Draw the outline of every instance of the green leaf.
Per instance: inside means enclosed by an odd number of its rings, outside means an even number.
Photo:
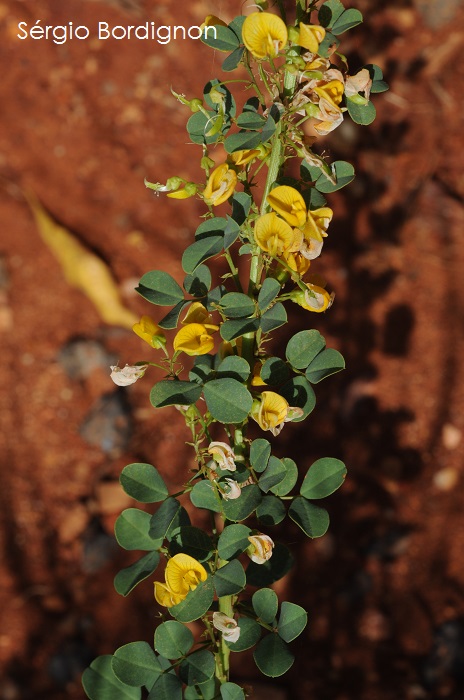
[[[326,510],[311,503],[302,496],[297,496],[292,503],[289,509],[288,513],[290,517],[305,533],[308,537],[313,538],[321,537],[326,533],[329,526],[329,516]]]
[[[159,408],[171,405],[190,405],[196,402],[201,397],[202,387],[198,383],[178,380],[162,380],[153,387],[150,393],[150,402],[155,408]]]
[[[228,120],[236,114],[236,106],[234,98],[232,94],[226,86],[218,79],[213,79],[205,85],[203,94],[206,104],[212,109],[218,112],[224,112]],[[216,102],[211,96],[211,93],[220,93],[223,98],[220,103]]]
[[[118,594],[126,597],[140,582],[144,580],[154,572],[159,564],[160,556],[156,550],[147,554],[130,566],[119,571],[114,578],[114,587]]]
[[[211,380],[205,384],[203,390],[207,407],[214,419],[223,423],[239,423],[245,420],[248,416],[251,410],[252,404],[252,397],[249,391],[240,382],[230,378]]]
[[[198,266],[206,260],[219,254],[223,249],[224,245],[222,236],[210,236],[208,237],[197,240],[185,249],[182,258],[182,267],[186,273],[193,273]]]
[[[324,349],[326,344],[324,337],[316,330],[312,329],[296,333],[289,341],[286,348],[286,358],[295,369],[305,369],[320,352]]]
[[[218,542],[218,553],[220,558],[224,560],[229,560],[233,559],[246,550],[250,543],[248,539],[252,531],[247,526],[240,524],[233,524],[225,527],[220,536]]]
[[[325,28],[333,26],[333,25],[345,11],[344,5],[338,0],[329,0],[320,7],[318,15],[318,19],[320,24]]]
[[[271,114],[269,114],[263,129],[261,133],[261,142],[264,143],[268,141],[274,134],[276,130],[276,123]]]
[[[221,324],[220,330],[220,334],[223,339],[227,341],[230,341],[247,333],[252,333],[257,331],[260,325],[260,319],[254,318],[242,319],[228,320]]]
[[[245,294],[236,292],[231,292],[224,295],[221,299],[220,305],[226,316],[232,319],[250,317],[255,311],[255,303],[250,297]]]
[[[294,662],[295,658],[284,641],[276,634],[268,634],[259,642],[253,654],[255,662],[260,671],[266,676],[274,678],[285,674],[290,668]]]
[[[217,570],[213,578],[217,596],[220,597],[231,595],[235,595],[242,591],[246,585],[246,578],[245,573],[241,564],[237,559],[233,559],[232,561]]]
[[[332,33],[337,36],[349,30],[363,22],[363,15],[359,10],[350,8],[344,11],[340,17],[332,24]]]
[[[240,42],[242,42],[242,30],[243,26],[246,16],[244,15],[239,15],[232,20],[229,25],[229,29],[233,30],[237,36]]]
[[[286,474],[286,468],[283,462],[274,456],[271,456],[269,460],[268,465],[262,474],[258,482],[260,489],[266,493],[273,487],[280,483],[284,478]]]
[[[268,333],[287,323],[287,314],[284,306],[281,302],[277,302],[262,315],[260,325],[263,333]]]
[[[220,115],[212,111],[209,119],[203,112],[199,111],[195,113],[188,119],[186,127],[189,135],[192,142],[198,144],[212,144],[218,141],[219,136],[219,132],[211,134],[211,130],[214,126],[216,121],[221,119]],[[220,130],[222,134],[227,133],[230,127],[230,123],[227,121]]]
[[[217,377],[220,378],[226,377],[227,378],[232,378],[240,382],[245,382],[248,380],[250,373],[250,367],[248,363],[244,358],[236,356],[228,356],[220,363],[217,369]]]
[[[144,686],[151,687],[163,672],[163,670],[155,654],[149,644],[143,641],[128,643],[115,651],[112,661],[112,669],[116,676],[124,683],[129,686],[140,687]]]
[[[240,45],[236,33],[227,27],[220,25],[214,25],[215,32],[214,34],[212,26],[204,27],[202,34],[200,38],[203,43],[212,48],[224,52],[233,51]]]
[[[225,59],[222,64],[222,70],[226,72],[230,72],[236,69],[238,65],[239,65],[245,50],[245,47],[241,46],[236,49],[230,54]]]
[[[252,605],[257,617],[267,624],[272,624],[277,614],[278,608],[278,598],[276,592],[269,588],[262,588],[254,593],[252,597]]]
[[[353,121],[358,124],[363,125],[369,125],[376,119],[376,108],[370,100],[366,105],[362,105],[356,104],[351,98],[347,98],[346,102],[348,111]]]
[[[279,358],[273,357],[266,360],[261,367],[260,374],[262,380],[269,385],[277,385],[289,379],[289,370],[286,364]]]
[[[134,463],[126,466],[122,471],[120,477],[120,482],[122,487],[127,494],[138,501],[144,503],[153,503],[161,501],[168,497],[169,493],[166,484],[155,467],[149,464],[143,463]]]
[[[281,606],[281,610],[279,618],[277,630],[279,635],[285,642],[289,643],[299,636],[306,626],[307,624],[307,612],[300,606],[290,602],[284,601]]]
[[[240,227],[235,220],[231,217],[227,216],[227,224],[226,228],[224,232],[224,239],[223,243],[224,247],[224,250],[226,250],[236,241],[240,234]]]
[[[329,58],[332,52],[337,49],[340,43],[339,39],[335,35],[329,31],[326,31],[325,37],[319,46],[318,53],[321,57]]]
[[[281,285],[277,280],[268,277],[264,281],[261,287],[258,297],[258,305],[261,312],[265,311],[278,295],[281,289]]]
[[[245,617],[240,617],[237,622],[240,629],[240,638],[235,642],[226,642],[227,646],[234,652],[242,652],[252,647],[257,643],[261,636],[261,626],[253,619]]]
[[[176,674],[165,673],[160,676],[151,689],[149,694],[147,700],[182,700],[182,683]],[[116,698],[111,699],[116,700]]]
[[[245,111],[237,117],[237,126],[242,129],[251,130],[258,130],[262,128],[266,122],[266,118],[263,116],[255,112]]]
[[[182,311],[185,306],[191,303],[190,300],[186,300],[184,299],[177,304],[160,320],[158,324],[161,328],[166,329],[173,329],[177,327],[180,315]]]
[[[306,418],[311,413],[315,406],[316,402],[315,393],[310,384],[305,378],[300,376],[293,379],[286,383],[279,389],[279,393],[287,400],[290,406],[300,408],[304,411],[302,416],[293,420],[293,422],[300,422]]]
[[[165,537],[169,539],[172,531],[181,526],[189,525],[190,521],[186,511],[175,498],[171,497],[165,500],[154,514],[150,517],[150,535],[154,538],[164,540]]]
[[[194,686],[186,687],[184,691],[184,700],[217,700],[218,685],[216,679],[212,678],[204,683],[198,684]]]
[[[202,384],[210,378],[213,371],[215,356],[213,355],[205,354],[207,355],[195,356],[193,366],[189,372],[189,380]]]
[[[267,439],[259,438],[252,442],[250,449],[250,461],[253,468],[258,473],[262,472],[266,469],[271,453],[271,445]]]
[[[276,543],[271,558],[263,564],[258,564],[251,561],[246,571],[247,583],[249,585],[255,586],[259,588],[270,585],[279,580],[290,570],[294,562],[293,557],[287,547],[280,543]]]
[[[191,295],[199,298],[205,296],[210,289],[212,280],[210,269],[205,265],[199,265],[196,269],[194,273],[187,275],[184,280],[184,288]]]
[[[319,176],[315,184],[316,189],[323,193],[330,193],[340,189],[349,184],[355,178],[355,171],[353,166],[351,163],[344,161],[337,161],[332,164],[336,179],[336,183],[334,185],[323,173]]]
[[[286,473],[284,479],[276,485],[271,488],[270,491],[277,496],[285,496],[292,490],[296,483],[298,478],[298,468],[295,462],[289,458],[282,458],[282,461],[286,469]]]
[[[214,596],[214,589],[212,577],[208,576],[206,580],[199,583],[197,587],[192,591],[190,591],[182,602],[169,608],[171,615],[180,622],[185,623],[191,622],[200,618],[208,611],[212,603]]]
[[[143,275],[136,290],[139,294],[152,303],[163,306],[170,306],[175,305],[184,300],[184,295],[183,291],[176,281],[166,272],[159,270],[154,270]]]
[[[252,514],[261,501],[262,496],[260,488],[254,483],[243,488],[240,497],[236,499],[223,502],[223,511],[227,519],[235,522],[244,520]]]
[[[138,550],[153,551],[158,549],[162,543],[162,538],[154,538],[149,535],[151,515],[136,508],[130,508],[123,511],[116,521],[114,529],[117,542],[123,548],[127,550]]]
[[[189,628],[177,621],[172,620],[170,621],[165,621],[156,628],[154,638],[154,646],[156,651],[164,657],[168,659],[177,659],[187,654],[194,644],[194,637]]]
[[[345,368],[345,362],[343,357],[337,350],[328,348],[319,353],[306,369],[305,376],[311,383],[315,384],[321,381],[325,378],[342,370]]]
[[[229,201],[232,206],[232,219],[240,226],[244,223],[247,217],[250,210],[251,204],[251,198],[249,194],[242,192],[235,192],[231,199]]]
[[[326,198],[316,189],[314,187],[304,192],[304,199],[309,210],[314,210],[326,206],[327,202]]]
[[[196,482],[190,494],[190,499],[193,505],[198,508],[202,508],[216,512],[222,512],[222,501],[215,486],[208,479],[203,479],[203,480]]]
[[[185,553],[191,556],[201,562],[207,561],[211,557],[214,547],[212,540],[203,530],[192,526],[181,526],[180,528],[171,531],[170,553],[173,555],[179,553]]]
[[[245,700],[245,695],[243,689],[239,686],[234,683],[230,682],[223,683],[220,688],[221,700]]]
[[[91,700],[119,700],[140,700],[141,696],[140,688],[130,687],[119,680],[112,669],[112,655],[104,655],[96,658],[84,672],[82,678],[82,684],[87,697]]]
[[[216,236],[220,236],[222,237],[227,226],[227,219],[223,217],[214,217],[204,220],[197,228],[195,234],[195,240],[200,240]]]
[[[207,681],[213,677],[215,670],[215,658],[211,651],[203,649],[193,653],[183,660],[180,666],[180,678],[189,686],[193,686]]]
[[[304,479],[299,493],[306,498],[311,499],[319,499],[327,497],[336,491],[344,482],[347,471],[343,462],[334,458],[321,458],[311,465]]]
[[[262,525],[271,526],[276,525],[283,521],[286,515],[286,509],[281,499],[273,495],[266,495],[262,500],[256,511],[256,515]]]
[[[230,154],[240,150],[246,150],[256,148],[261,142],[261,134],[257,132],[242,131],[231,135],[224,140],[224,147],[226,152]]]

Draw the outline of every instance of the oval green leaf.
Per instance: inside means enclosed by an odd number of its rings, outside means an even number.
[[[190,405],[196,402],[201,397],[202,388],[198,383],[178,380],[162,380],[153,387],[150,393],[150,402],[156,408],[160,408],[172,405]]]
[[[258,473],[262,472],[266,469],[271,453],[271,445],[267,439],[259,438],[252,442],[250,450],[250,461],[253,468]]]
[[[220,558],[224,560],[229,560],[234,558],[246,550],[250,543],[248,539],[252,531],[247,526],[240,524],[233,524],[225,527],[220,536],[218,542],[218,553]]]
[[[212,577],[208,576],[206,580],[200,583],[194,590],[189,592],[186,597],[182,602],[175,606],[170,607],[169,611],[174,618],[183,623],[193,622],[203,616],[209,609],[212,603],[214,596],[214,587]]]
[[[318,354],[306,369],[305,376],[313,384],[318,383],[325,378],[342,370],[345,369],[345,362],[343,357],[336,349],[327,348]]]
[[[326,344],[324,337],[316,330],[312,329],[299,332],[292,337],[289,341],[286,348],[286,358],[295,369],[305,369],[324,348]]]
[[[238,559],[234,559],[217,570],[213,578],[216,592],[218,597],[238,594],[246,587],[246,578],[244,570]]]
[[[336,491],[344,482],[346,476],[347,470],[343,462],[334,458],[321,458],[311,465],[305,477],[300,490],[300,494],[304,497],[310,499],[319,499],[327,497]]]
[[[260,488],[255,484],[251,484],[242,489],[240,497],[236,499],[227,501],[223,501],[223,510],[225,517],[229,520],[237,522],[244,520],[251,515],[261,502],[262,496]]]
[[[284,601],[281,606],[281,610],[279,618],[277,630],[279,635],[285,642],[289,643],[299,636],[305,628],[307,624],[307,612],[300,606],[290,602]]]
[[[187,654],[194,644],[194,637],[189,628],[179,622],[173,620],[169,620],[159,625],[155,630],[154,641],[154,645],[157,652],[167,659],[177,659]]]
[[[203,480],[196,482],[190,494],[190,499],[193,505],[198,508],[203,508],[218,513],[222,511],[222,500],[220,497],[216,488],[209,480],[203,479]]]
[[[252,597],[252,605],[257,617],[267,624],[272,624],[278,612],[278,598],[276,592],[269,588],[262,588],[254,593]]]
[[[120,477],[120,482],[122,487],[127,494],[138,501],[144,503],[153,503],[162,501],[169,495],[168,490],[164,481],[155,467],[149,464],[143,463],[133,463],[125,467],[122,471]]]
[[[226,642],[227,646],[234,652],[242,652],[252,647],[257,643],[261,636],[261,626],[254,619],[245,617],[240,617],[237,622],[240,629],[240,636],[236,643]]]
[[[234,379],[229,378],[212,380],[206,383],[203,388],[204,395],[207,407],[214,419],[223,423],[240,423],[246,419],[251,411],[252,403],[252,397],[249,391],[239,382]]]
[[[157,679],[164,672],[155,654],[149,644],[143,641],[139,641],[126,644],[115,651],[112,661],[112,668],[116,676],[124,683],[129,686],[140,687],[145,686],[151,688]]]
[[[139,286],[136,290],[146,299],[152,303],[163,306],[172,306],[177,304],[184,299],[184,295],[183,291],[177,282],[167,272],[160,270],[155,270],[144,274],[140,280]]]
[[[126,550],[140,550],[151,551],[156,550],[162,545],[162,538],[155,538],[150,535],[150,522],[151,518],[150,514],[135,508],[130,508],[123,511],[116,521],[114,530],[116,539],[119,545]]]
[[[256,515],[262,525],[271,526],[276,525],[283,521],[286,515],[286,509],[281,499],[271,495],[267,495],[262,500],[256,511]]]
[[[240,382],[245,382],[248,380],[250,373],[250,367],[248,363],[244,358],[236,356],[228,356],[219,365],[217,369],[217,378],[232,378]]]
[[[315,538],[323,536],[328,530],[330,520],[328,512],[324,509],[311,503],[302,496],[297,496],[292,503],[289,509],[288,513],[291,518],[305,533],[309,538]]]
[[[287,458],[282,458],[281,462],[283,462],[287,471],[283,480],[275,486],[270,489],[271,493],[281,497],[287,495],[294,487],[298,479],[298,468],[294,460]]]
[[[112,666],[112,655],[104,655],[96,658],[84,672],[82,678],[82,684],[87,697],[91,700],[113,700],[117,697],[120,700],[140,700],[141,696],[141,692],[140,688],[131,687],[123,683],[114,673]]]
[[[266,676],[274,678],[285,674],[290,668],[294,662],[295,658],[284,641],[276,634],[267,634],[258,644],[253,654],[255,662],[260,671]]]
[[[154,572],[159,564],[160,556],[158,552],[154,551],[147,554],[130,566],[119,571],[114,578],[114,588],[121,596],[127,596],[140,582],[144,580]]]

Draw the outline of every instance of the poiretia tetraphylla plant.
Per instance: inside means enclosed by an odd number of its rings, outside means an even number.
[[[228,54],[222,65],[223,71],[241,70],[239,79],[210,79],[201,99],[175,95],[192,113],[186,125],[191,141],[200,146],[203,177],[198,183],[171,176],[165,184],[146,183],[148,187],[176,200],[196,196],[205,204],[205,214],[182,258],[183,288],[166,271],[154,270],[143,275],[137,292],[151,304],[171,308],[160,321],[144,315],[133,330],[152,347],[154,358],[122,369],[113,366],[112,379],[121,387],[134,383],[153,365],[162,369],[166,376],[151,389],[150,400],[155,409],[175,405],[191,431],[196,465],[180,492],[171,496],[159,471],[148,463],[129,464],[119,478],[126,493],[143,504],[160,504],[152,514],[136,507],[125,510],[116,522],[115,535],[122,548],[146,552],[136,563],[116,574],[115,589],[124,596],[154,572],[154,596],[163,613],[154,634],[154,648],[146,642],[130,642],[111,655],[98,657],[84,673],[83,685],[90,700],[148,699],[153,700],[244,700],[245,690],[229,679],[230,654],[250,649],[261,673],[274,678],[287,672],[295,659],[289,645],[303,631],[307,622],[306,610],[291,602],[281,602],[270,586],[290,570],[293,561],[288,547],[273,540],[272,528],[289,516],[309,538],[321,537],[329,526],[329,514],[317,503],[340,487],[347,473],[343,462],[328,456],[311,464],[296,494],[299,470],[292,458],[276,458],[266,437],[249,438],[250,422],[277,437],[287,421],[299,422],[307,418],[316,405],[313,385],[345,367],[341,353],[328,347],[317,329],[301,330],[289,340],[281,357],[270,353],[272,333],[287,322],[287,311],[294,303],[315,314],[328,310],[335,296],[312,268],[322,249],[333,214],[324,197],[352,181],[354,168],[345,161],[328,162],[312,148],[319,136],[328,135],[349,115],[358,124],[370,124],[376,115],[369,94],[387,89],[378,66],[369,65],[350,76],[345,58],[338,50],[340,35],[363,21],[360,12],[333,0],[320,5],[297,0],[295,25],[287,28],[285,13],[257,12],[236,18],[228,25],[211,15],[204,22],[217,30],[203,39],[208,46]],[[192,525],[184,504],[189,500],[194,507],[211,514],[210,531]],[[207,261],[222,257],[230,271],[215,284]],[[249,91],[240,114],[229,86]],[[300,179],[286,173],[288,162],[300,164]],[[187,624],[196,620],[204,631],[196,640]],[[172,351],[163,331],[175,330]]]

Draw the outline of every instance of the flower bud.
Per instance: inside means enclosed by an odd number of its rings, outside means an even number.
[[[193,98],[189,103],[190,108],[192,112],[193,113],[199,112],[203,105],[203,104],[202,100],[198,98]]]

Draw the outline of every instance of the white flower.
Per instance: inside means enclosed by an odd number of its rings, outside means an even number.
[[[225,640],[234,643],[240,638],[240,628],[234,619],[221,612],[213,612],[213,626],[218,630],[222,632],[222,635]]]
[[[361,92],[364,93],[365,100],[369,100],[370,92],[372,85],[372,81],[368,69],[362,68],[355,76],[347,76],[345,87],[345,94],[348,98],[356,95]]]
[[[114,383],[119,386],[127,386],[136,382],[139,378],[143,377],[148,366],[147,364],[130,366],[126,364],[126,365],[122,370],[117,366],[111,366],[111,378]]]
[[[208,448],[208,452],[213,458],[220,468],[224,470],[232,471],[236,471],[235,459],[235,455],[231,447],[227,443],[215,441],[217,442],[211,442]]]
[[[230,478],[225,478],[226,487],[222,489],[222,495],[224,500],[233,500],[239,498],[241,494],[241,488],[239,484],[234,480]]]
[[[251,544],[246,550],[252,561],[258,564],[263,564],[271,558],[273,552],[274,544],[273,540],[268,536],[261,533],[247,537]]]

